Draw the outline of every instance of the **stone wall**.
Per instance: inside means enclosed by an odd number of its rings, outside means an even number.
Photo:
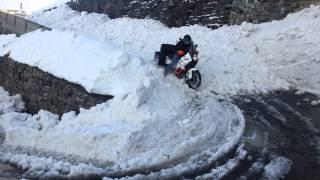
[[[112,18],[116,18],[126,16],[133,18],[150,18],[158,20],[170,27],[176,27],[197,24],[206,26],[213,29],[220,27],[227,24],[240,24],[244,21],[255,23],[267,22],[269,21],[282,19],[289,13],[294,12],[306,7],[310,6],[310,4],[319,4],[320,0],[138,0],[140,1],[132,0],[74,0],[70,5],[74,10],[102,13],[108,14]]]
[[[0,85],[12,94],[21,94],[22,97],[26,105],[27,112],[32,114],[37,113],[40,109],[44,109],[60,115],[66,112],[73,111],[79,112],[79,108],[88,108],[104,102],[112,98],[112,96],[108,96],[93,94],[89,94],[82,86],[71,83],[63,79],[57,78],[35,67],[31,67],[27,65],[19,63],[11,59],[8,56],[0,57]]]
[[[228,23],[228,19],[230,10],[226,5],[232,3],[232,0],[138,0],[140,1],[132,0],[76,0],[69,4],[74,9],[80,11],[84,11],[102,13],[108,14],[110,18],[116,18],[126,16],[133,18],[137,18],[141,19],[148,18],[159,20],[170,27],[177,27],[187,25],[200,24],[214,29]]]

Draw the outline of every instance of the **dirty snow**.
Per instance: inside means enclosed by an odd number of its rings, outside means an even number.
[[[276,157],[268,164],[264,167],[263,179],[269,180],[280,179],[284,178],[285,175],[289,172],[291,168],[292,162],[291,160],[284,157]]]

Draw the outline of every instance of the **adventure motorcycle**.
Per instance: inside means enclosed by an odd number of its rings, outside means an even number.
[[[174,70],[175,75],[180,79],[184,78],[186,83],[190,88],[195,89],[199,88],[201,84],[201,75],[199,71],[195,67],[199,59],[198,56],[197,45],[195,45],[190,48],[188,53],[181,57],[176,66]],[[160,56],[160,51],[156,51],[154,57],[156,61],[158,61]],[[171,60],[167,57],[166,61],[167,63],[165,64],[169,64]]]

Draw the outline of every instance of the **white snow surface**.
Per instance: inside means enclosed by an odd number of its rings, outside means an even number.
[[[54,29],[50,31],[37,31],[26,34],[18,38],[12,35],[0,36],[0,51],[4,54],[10,52],[10,57],[19,62],[35,66],[56,76],[81,85],[88,91],[94,93],[115,95],[113,100],[103,103],[89,109],[81,109],[78,115],[73,112],[65,113],[60,120],[57,116],[44,110],[35,115],[16,112],[22,109],[10,104],[14,100],[5,92],[0,90],[0,123],[5,132],[5,145],[19,146],[80,157],[87,160],[97,160],[110,163],[113,172],[139,169],[151,166],[167,166],[172,163],[185,163],[202,153],[211,155],[211,162],[235,146],[239,141],[245,127],[243,115],[237,107],[227,102],[218,102],[216,93],[229,96],[241,93],[266,92],[272,90],[292,87],[320,94],[320,85],[318,75],[320,67],[320,36],[320,7],[314,6],[289,16],[285,20],[257,25],[244,23],[240,26],[224,27],[214,31],[200,26],[194,26],[170,29],[153,20],[140,20],[125,18],[110,20],[106,15],[79,13],[71,10],[64,5],[56,9],[35,15],[33,19]],[[197,67],[203,75],[202,87],[197,91],[189,90],[184,82],[172,76],[163,77],[163,70],[158,68],[153,61],[153,52],[159,49],[160,43],[175,43],[177,38],[189,33],[199,45],[200,61]],[[182,164],[173,169],[158,173],[176,173],[190,168],[190,164]],[[23,161],[19,156],[17,161]]]
[[[216,92],[220,94],[225,94],[232,95],[245,92],[264,92],[276,89],[286,89],[292,87],[318,94],[320,94],[320,80],[318,77],[318,72],[320,68],[320,35],[320,6],[312,6],[297,13],[291,14],[283,20],[258,25],[245,23],[240,26],[226,26],[216,30],[212,30],[197,25],[193,26],[177,28],[168,28],[156,21],[148,19],[140,20],[127,18],[109,19],[107,15],[72,11],[66,5],[59,8],[48,12],[33,15],[33,20],[50,27],[62,30],[62,31],[69,30],[74,32],[106,43],[110,43],[114,46],[123,50],[141,57],[149,62],[152,61],[153,52],[159,49],[160,43],[175,43],[177,39],[185,34],[190,34],[199,46],[200,54],[200,61],[197,66],[203,76],[203,81],[202,90]]]
[[[37,67],[56,76],[81,85],[89,92],[100,94],[110,94],[116,96],[127,96],[130,90],[143,94],[143,88],[147,88],[151,85],[149,69],[144,60],[136,57],[132,57],[123,51],[115,48],[109,43],[105,43],[100,41],[96,41],[83,36],[79,36],[73,32],[55,30],[42,32],[39,30],[22,36],[13,43],[9,44],[7,48],[11,49],[10,57],[22,63]]]
[[[68,2],[71,0],[0,0],[0,9],[7,10],[22,10],[29,14],[31,14],[38,11],[44,10],[44,9],[53,7],[57,5],[62,5],[60,4]],[[20,3],[22,3],[22,9],[20,9]]]
[[[202,96],[196,94],[189,98],[171,93],[171,97],[166,99],[164,94],[156,90],[152,100],[139,107],[130,107],[131,99],[115,99],[109,102],[98,105],[88,110],[83,109],[78,116],[73,112],[64,114],[59,122],[57,116],[43,110],[34,116],[24,113],[14,112],[20,109],[13,109],[0,115],[0,123],[5,133],[5,145],[20,146],[43,151],[60,153],[79,157],[86,160],[95,160],[110,163],[113,171],[123,171],[143,168],[151,166],[164,165],[168,162],[184,162],[196,155],[210,151],[213,156],[212,161],[227,152],[237,144],[244,130],[244,120],[239,108],[227,103],[218,103],[212,95]],[[1,91],[4,104],[10,103],[12,98],[6,97],[7,93]],[[32,170],[33,166],[32,162],[39,162],[29,157],[28,164]],[[2,157],[13,158],[12,154],[6,154]],[[14,160],[23,165],[24,159]],[[168,106],[172,108],[170,112],[162,106]],[[153,113],[149,108],[159,109]],[[13,156],[17,158],[26,156]]]

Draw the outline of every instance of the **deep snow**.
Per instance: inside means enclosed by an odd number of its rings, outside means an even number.
[[[244,119],[239,109],[228,103],[221,103],[216,100],[216,96],[208,92],[196,92],[187,88],[184,83],[171,76],[164,79],[162,69],[157,68],[152,60],[147,60],[133,52],[127,52],[112,44],[104,41],[99,41],[72,31],[51,30],[43,32],[39,30],[22,36],[18,38],[14,36],[2,36],[6,42],[1,50],[2,54],[10,52],[10,57],[22,63],[38,67],[57,76],[82,85],[90,92],[115,95],[114,100],[95,106],[89,110],[81,109],[79,116],[72,112],[64,114],[59,122],[57,116],[43,110],[33,116],[28,114],[16,112],[10,112],[2,114],[0,120],[2,128],[6,131],[5,145],[33,148],[42,151],[61,153],[67,155],[78,156],[82,159],[100,161],[110,164],[108,172],[115,172],[133,170],[153,166],[166,166],[183,163],[177,167],[175,171],[185,171],[196,165],[187,162],[191,159],[198,159],[210,152],[210,158],[206,161],[211,162],[225,154],[238,143],[244,129]],[[38,157],[34,160],[28,156],[8,154],[2,155],[6,161],[13,162],[33,170],[33,162],[39,162]],[[19,157],[28,159],[28,163],[20,162]]]
[[[283,20],[257,25],[244,23],[240,26],[226,26],[214,31],[204,27],[194,26],[175,28],[168,28],[158,22],[149,19],[143,20],[124,18],[110,20],[107,15],[98,14],[72,11],[66,7],[62,7],[45,13],[34,14],[33,19],[38,22],[53,28],[72,31],[106,43],[110,43],[122,49],[126,52],[134,54],[144,58],[148,61],[152,61],[153,52],[159,49],[160,43],[175,43],[177,39],[187,33],[191,35],[196,43],[199,44],[200,56],[200,62],[197,66],[204,76],[203,90],[216,92],[220,94],[225,94],[232,95],[244,92],[265,92],[269,90],[280,89],[286,89],[292,87],[318,94],[320,94],[320,81],[317,75],[318,70],[320,67],[320,42],[319,32],[320,25],[319,10],[319,6],[313,6],[295,14],[291,14]]]
[[[12,35],[0,36],[0,55],[10,52],[10,56],[17,61],[31,65],[83,86],[90,92],[115,95],[114,100],[95,106],[88,110],[81,109],[79,116],[72,112],[64,114],[60,122],[57,116],[43,110],[34,115],[16,112],[22,108],[7,108],[13,100],[4,91],[0,91],[2,99],[0,123],[6,133],[5,145],[33,148],[39,150],[79,156],[84,159],[109,162],[108,172],[118,172],[138,169],[151,166],[177,166],[154,175],[174,174],[196,168],[199,162],[195,161],[205,155],[211,155],[205,163],[212,162],[226,153],[238,143],[244,129],[244,120],[239,108],[227,102],[219,102],[215,99],[224,99],[221,95],[230,96],[241,93],[263,92],[293,87],[319,94],[320,84],[318,74],[320,67],[319,35],[320,21],[320,7],[315,6],[289,16],[285,20],[257,25],[244,23],[240,26],[224,27],[214,31],[201,26],[194,26],[170,29],[153,20],[140,20],[125,18],[111,20],[105,15],[81,13],[70,10],[66,5],[53,10],[37,14],[32,17],[35,21],[55,29],[51,31],[37,31],[26,34],[18,38]],[[172,76],[163,77],[162,69],[158,69],[152,59],[154,51],[158,50],[161,43],[174,43],[179,37],[189,33],[199,45],[200,53],[200,61],[197,67],[203,75],[203,83],[199,91],[190,90],[183,82]],[[39,163],[39,159],[23,155],[4,153],[1,159],[23,165],[28,169]],[[101,169],[89,168],[93,172],[101,173]],[[276,160],[270,167],[284,161]],[[286,167],[291,163],[285,161]],[[28,163],[24,163],[24,159],[28,159]],[[231,161],[230,168],[234,167]]]

